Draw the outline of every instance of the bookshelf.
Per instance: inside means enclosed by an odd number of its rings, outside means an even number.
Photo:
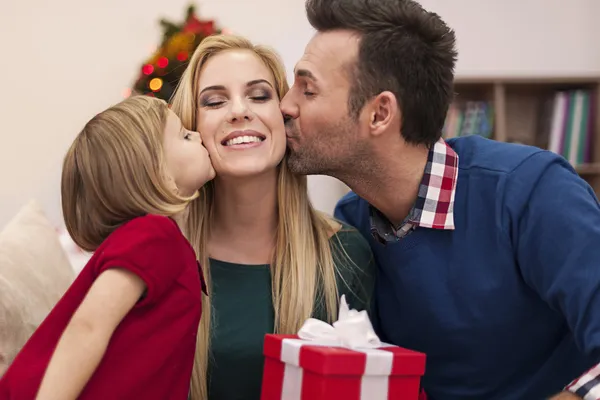
[[[476,134],[499,141],[514,142],[537,146],[560,154],[572,164],[580,175],[594,188],[596,194],[600,196],[600,100],[600,76],[580,77],[490,77],[476,78],[456,77],[454,87],[455,99],[448,112],[444,129],[444,136],[448,138]]]

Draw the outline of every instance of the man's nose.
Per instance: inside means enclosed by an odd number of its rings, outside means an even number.
[[[298,117],[298,107],[294,103],[289,91],[282,99],[280,104],[280,108],[285,120],[294,119]]]
[[[283,115],[284,123],[285,124],[287,125],[288,123],[294,119],[295,118],[293,118],[289,115],[284,113]]]

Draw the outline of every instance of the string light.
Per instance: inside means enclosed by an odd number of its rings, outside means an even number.
[[[163,39],[160,46],[147,46],[151,54],[142,65],[135,83],[131,89],[123,89],[122,96],[126,98],[138,93],[165,99],[169,99],[194,51],[202,39],[215,33],[233,34],[232,30],[226,29],[222,31],[216,28],[213,20],[201,20],[195,13],[195,7],[191,4],[187,9],[184,22],[160,21],[163,28]]]
[[[178,61],[182,62],[187,60],[188,56],[189,56],[187,52],[183,51],[182,51],[178,53],[176,57]]]
[[[147,64],[142,67],[142,71],[144,75],[151,75],[154,71],[154,66],[150,64]]]
[[[162,88],[163,84],[163,80],[159,78],[153,78],[149,83],[149,88],[153,91],[155,92],[160,90]]]
[[[169,62],[168,58],[167,58],[163,56],[158,59],[157,64],[159,68],[165,68],[168,66]]]

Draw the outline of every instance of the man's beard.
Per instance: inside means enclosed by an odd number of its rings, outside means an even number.
[[[301,145],[294,146],[288,146],[287,153],[287,163],[291,171],[297,174],[308,175],[326,175],[338,178],[340,174],[346,173],[351,166],[348,165],[349,160],[354,159],[353,154],[357,150],[354,148],[355,140],[348,140],[354,127],[347,121],[340,121],[339,123],[321,127],[320,132],[315,134],[311,140],[302,139],[300,134]],[[297,128],[293,125],[288,127],[292,139]],[[319,142],[317,141],[319,137],[324,139]]]
[[[289,146],[287,152],[287,163],[290,170],[294,173],[304,175],[329,175],[330,166],[316,154],[309,149],[303,148],[297,151],[292,150]]]

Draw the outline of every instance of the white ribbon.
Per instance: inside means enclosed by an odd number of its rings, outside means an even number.
[[[316,346],[335,346],[344,347],[367,354],[365,373],[361,379],[361,399],[376,400],[383,400],[388,398],[388,385],[393,363],[393,353],[375,348],[391,346],[380,341],[373,328],[366,311],[357,311],[349,308],[344,295],[341,296],[338,320],[331,325],[319,320],[311,318],[306,321],[298,332],[299,339],[284,339],[282,344],[281,361],[285,363],[284,377],[281,400],[297,400],[301,399],[303,371],[299,364],[300,348],[305,345]]]
[[[345,347],[352,349],[365,348],[363,349],[381,347],[382,343],[374,331],[366,310],[358,311],[349,308],[344,295],[341,295],[338,320],[331,325],[319,320],[313,318],[309,318],[300,329],[298,333],[299,338],[312,341],[317,341],[322,344]]]

